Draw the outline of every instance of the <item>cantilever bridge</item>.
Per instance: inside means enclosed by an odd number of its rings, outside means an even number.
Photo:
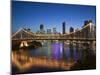
[[[95,41],[96,40],[95,35],[95,33],[94,26],[90,23],[88,24],[81,29],[79,30],[77,30],[68,34],[37,34],[23,28],[20,29],[12,35],[12,40],[15,41],[21,40],[25,41],[30,40],[74,40],[78,41],[76,40],[85,41]]]

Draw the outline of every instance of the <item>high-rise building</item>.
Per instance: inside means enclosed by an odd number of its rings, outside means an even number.
[[[85,21],[84,22],[84,26],[88,24],[90,22],[87,20]]]
[[[53,28],[53,34],[56,34],[57,33],[56,28]]]
[[[71,26],[69,32],[74,32],[74,28],[72,27]]]
[[[84,23],[83,27],[90,23],[92,23],[92,20],[85,20]]]
[[[47,29],[47,34],[51,34],[51,32],[52,34],[51,29]]]
[[[63,22],[62,25],[62,32],[64,35],[66,30],[65,29],[65,22]]]
[[[41,23],[39,33],[41,34],[45,34],[44,25],[42,24]]]
[[[44,30],[44,25],[42,23],[40,26],[40,30]]]

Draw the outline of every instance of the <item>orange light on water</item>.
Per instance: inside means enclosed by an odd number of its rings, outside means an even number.
[[[72,66],[76,63],[74,61],[72,62],[73,61],[69,62],[66,62],[63,60],[60,61],[55,59],[49,59],[45,57],[33,57],[25,56],[24,54],[20,54],[22,55],[20,56],[15,53],[12,53],[12,61],[15,66],[21,71],[25,71],[33,67],[33,68],[36,67],[43,67],[55,69],[58,68],[65,70],[69,70],[71,66]],[[20,60],[19,61],[19,59],[20,59]],[[23,62],[24,62],[24,63],[23,64]]]

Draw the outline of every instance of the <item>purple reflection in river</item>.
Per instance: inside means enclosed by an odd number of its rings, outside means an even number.
[[[60,43],[52,43],[51,47],[52,45],[52,54],[53,58],[58,59],[60,59],[62,56],[62,44]]]
[[[62,42],[48,42],[48,41],[44,43],[42,47],[35,50],[36,49],[30,50],[29,51],[30,55],[33,56],[46,56],[48,58],[53,58],[58,60],[61,59],[69,60],[72,59],[76,60],[81,59],[82,55],[82,50],[80,49],[78,50],[76,46],[71,45],[70,47],[70,45],[66,45]]]

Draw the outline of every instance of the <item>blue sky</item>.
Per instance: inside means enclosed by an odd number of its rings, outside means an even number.
[[[46,3],[30,2],[16,1],[12,1],[12,31],[14,32],[18,30],[20,28],[26,27],[29,28],[34,32],[35,32],[40,29],[39,28],[40,24],[43,24],[46,31],[46,29],[48,29],[56,27],[56,28],[58,32],[62,32],[62,22],[66,21],[66,32],[68,32],[70,27],[72,26],[73,27],[76,29],[77,28],[81,28],[83,26],[84,22],[84,20],[92,20],[95,25],[97,23],[95,22],[96,16],[96,8],[95,6],[91,6],[77,5],[61,4],[50,3]]]

